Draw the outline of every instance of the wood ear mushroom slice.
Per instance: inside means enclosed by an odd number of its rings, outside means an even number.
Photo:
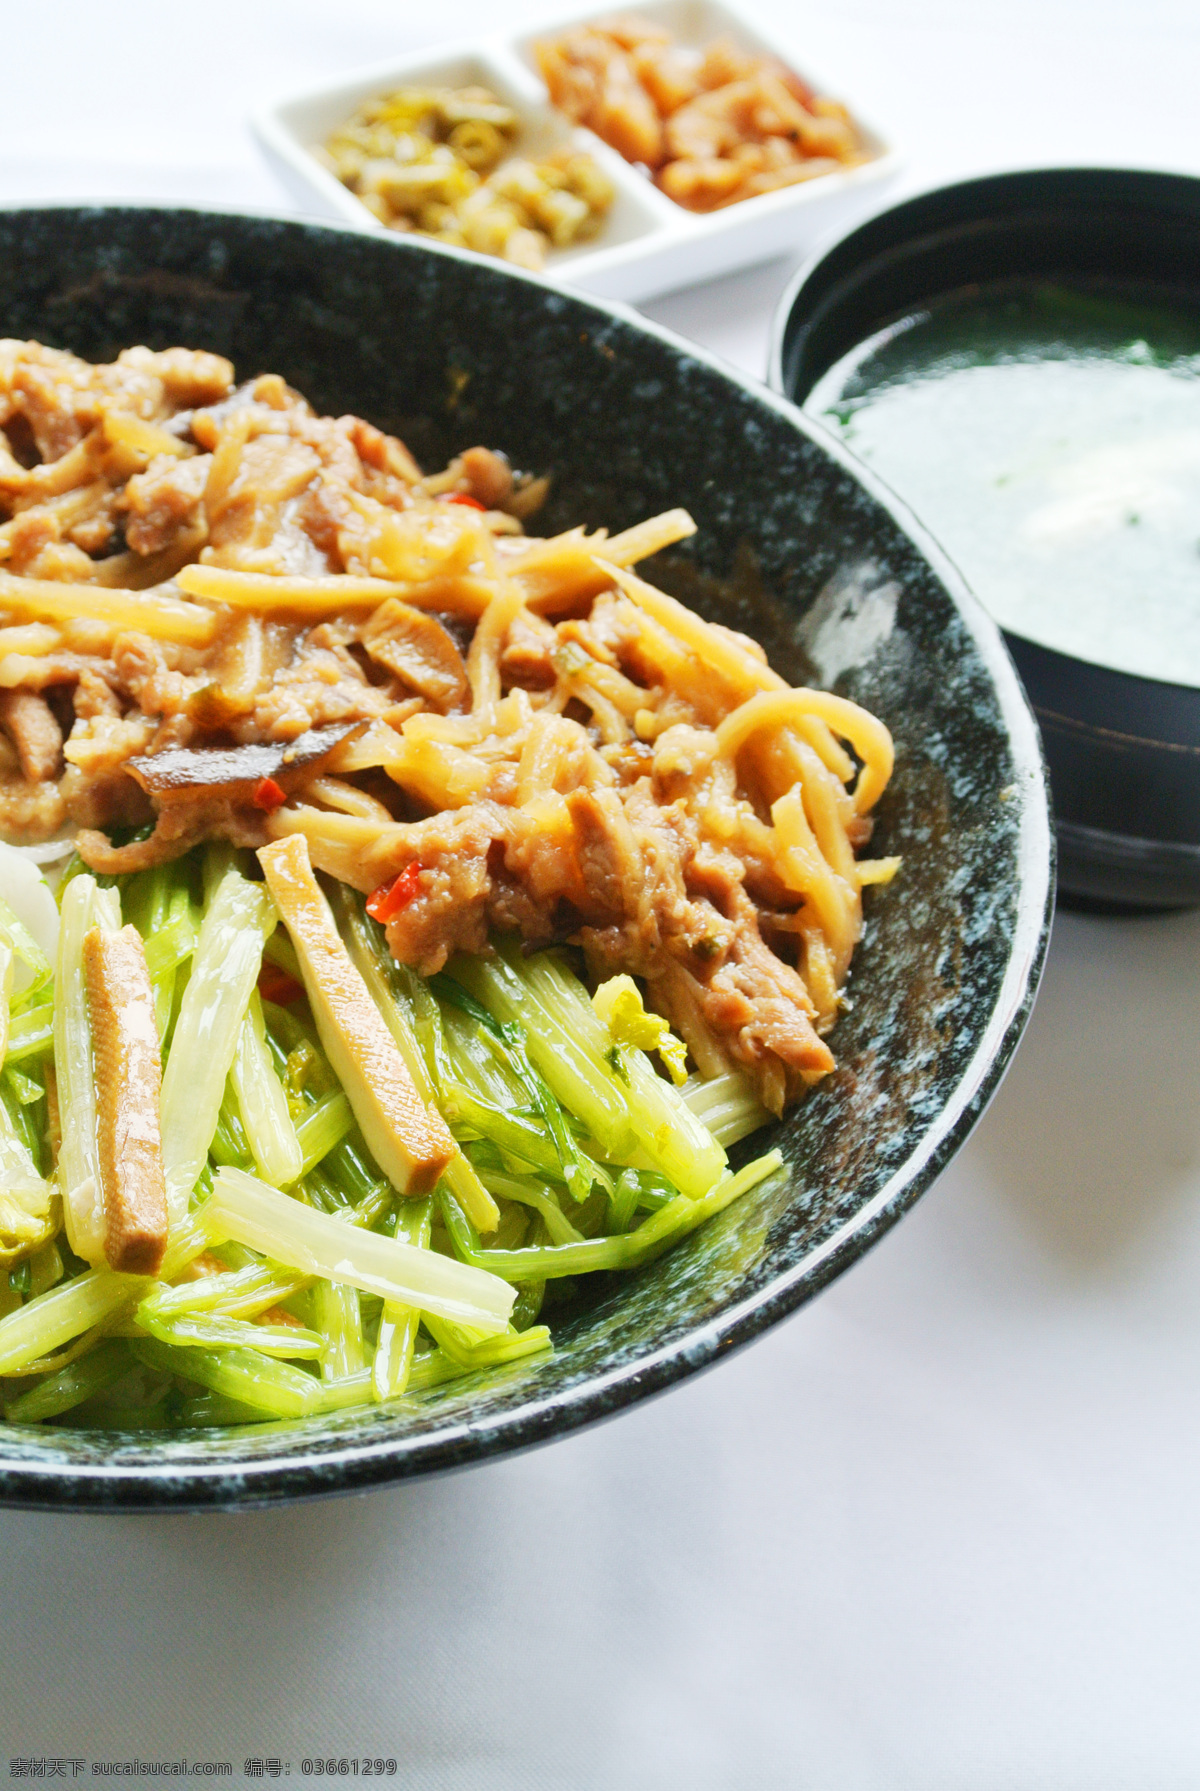
[[[94,926],[84,939],[83,955],[96,1077],[97,1135],[101,1186],[106,1223],[105,1256],[114,1271],[150,1276],[159,1270],[167,1244],[168,1218],[160,1129],[161,1060],[151,984],[142,940],[133,925],[113,933]]]
[[[458,1149],[441,1116],[424,1104],[373,999],[340,938],[333,915],[312,871],[306,838],[294,833],[259,850],[258,855],[269,888],[295,948],[321,1042],[377,1163],[399,1193],[415,1197],[429,1193]]]

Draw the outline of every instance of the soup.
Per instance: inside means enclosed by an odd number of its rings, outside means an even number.
[[[963,288],[879,331],[831,368],[805,403],[906,500],[947,550],[996,621],[1013,634],[1105,667],[1200,687],[1200,309],[1161,289],[1095,284],[1013,283]]]

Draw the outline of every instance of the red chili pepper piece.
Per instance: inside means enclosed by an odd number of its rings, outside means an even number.
[[[449,503],[472,508],[481,511],[486,511],[486,506],[475,498],[465,493],[455,492],[443,495],[443,501]]]
[[[285,790],[272,778],[264,776],[257,784],[252,799],[255,806],[269,813],[279,808],[287,799]]]
[[[371,894],[366,903],[367,912],[381,924],[385,925],[408,905],[420,892],[422,867],[419,862],[414,862],[398,875],[391,885],[381,885]]]
[[[303,986],[286,971],[267,960],[262,966],[257,981],[257,986],[262,999],[287,1008],[304,994]]]

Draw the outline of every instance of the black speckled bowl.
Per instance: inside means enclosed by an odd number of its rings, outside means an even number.
[[[0,1427],[0,1500],[16,1505],[120,1509],[228,1507],[337,1492],[454,1467],[565,1435],[720,1359],[799,1306],[864,1252],[927,1188],[978,1120],[1021,1036],[1043,961],[1054,884],[1046,789],[1038,735],[1000,638],[944,559],[892,497],[781,400],[637,317],[456,252],[264,218],[161,209],[58,209],[0,212],[0,330],[104,358],[133,343],[199,345],[231,355],[241,374],[278,370],[325,412],[355,411],[405,436],[430,465],[478,440],[506,449],[520,466],[554,473],[550,526],[581,522],[620,528],[667,506],[686,505],[700,524],[696,539],[650,572],[704,612],[757,635],[790,680],[818,679],[872,707],[891,727],[898,745],[896,777],[880,807],[876,849],[904,854],[903,874],[889,891],[868,891],[866,934],[854,967],[853,1005],[833,1035],[840,1069],[781,1124],[738,1147],[738,1159],[778,1143],[789,1168],[647,1269],[606,1283],[557,1328],[557,1354],[384,1408],[284,1426],[130,1437],[53,1428]]]

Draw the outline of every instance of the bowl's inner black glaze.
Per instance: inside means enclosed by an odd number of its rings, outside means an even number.
[[[781,406],[623,316],[464,258],[316,227],[188,212],[103,210],[0,214],[0,331],[106,359],[130,344],[202,346],[231,356],[240,376],[279,371],[322,412],[356,412],[404,437],[429,467],[476,441],[505,449],[519,467],[553,473],[553,497],[538,530],[584,522],[619,529],[668,506],[687,505],[700,525],[694,541],[649,572],[706,614],[758,636],[785,677],[827,683],[881,714],[897,738],[897,774],[879,810],[877,850],[904,853],[903,873],[891,890],[868,892],[866,933],[852,973],[852,1005],[833,1036],[840,1069],[780,1125],[739,1146],[738,1159],[778,1143],[790,1169],[645,1271],[609,1283],[556,1325],[556,1356],[385,1409],[300,1425],[140,1439],[44,1428],[0,1431],[0,1498],[99,1505],[207,1504],[309,1494],[447,1467],[561,1432],[660,1387],[754,1334],[836,1274],[914,1199],[970,1128],[1016,1042],[1040,969],[1050,877],[1044,787],[1035,733],[997,639],[970,607],[965,618],[939,574],[881,501]]]

